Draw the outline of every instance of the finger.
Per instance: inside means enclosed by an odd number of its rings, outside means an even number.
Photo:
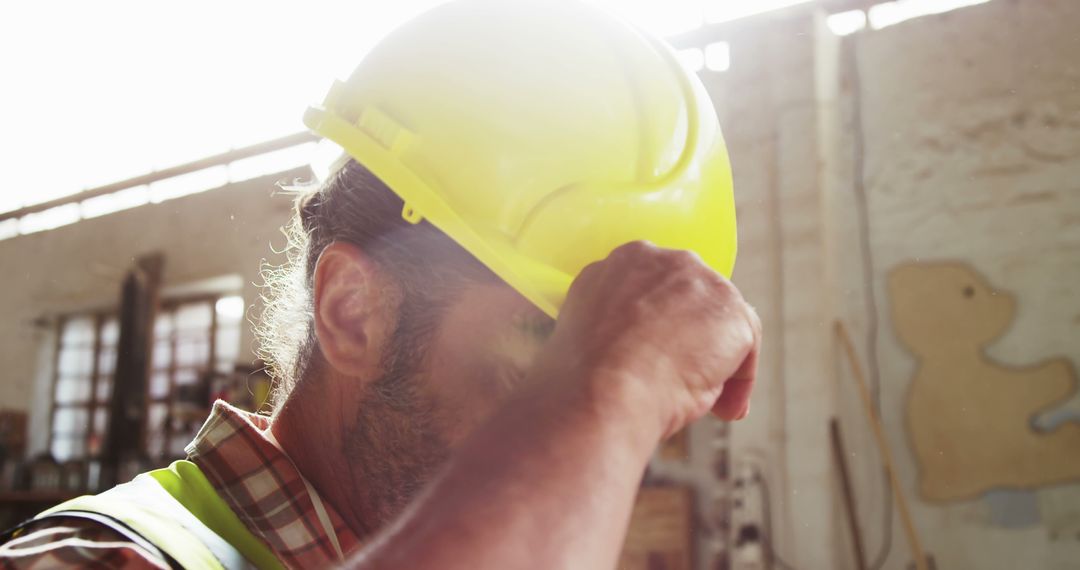
[[[751,394],[756,380],[761,341],[760,321],[753,309],[748,307],[748,318],[753,337],[751,348],[735,373],[725,382],[720,396],[715,403],[712,409],[714,414],[726,421],[731,421],[743,419],[749,411]]]
[[[735,421],[743,418],[749,410],[750,399],[756,375],[757,353],[756,351],[749,354],[736,374],[725,382],[720,396],[714,404],[711,411],[721,419],[727,421]]]
[[[656,252],[661,249],[651,242],[644,240],[636,240],[619,245],[609,253],[608,258],[614,259],[626,256],[631,257],[636,257]]]
[[[585,266],[575,277],[572,281],[568,290],[567,295],[568,300],[580,295],[577,291],[584,289],[589,289],[589,283],[599,280],[603,270],[602,262],[594,262]]]

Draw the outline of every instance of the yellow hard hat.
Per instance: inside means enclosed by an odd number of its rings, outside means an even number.
[[[583,267],[628,241],[647,240],[663,247],[692,250],[717,272],[730,277],[736,253],[736,226],[729,159],[712,104],[697,76],[681,66],[670,46],[600,9],[569,0],[458,0],[439,6],[402,26],[372,49],[347,81],[335,83],[322,105],[308,109],[304,122],[318,134],[334,141],[404,200],[403,218],[414,223],[426,218],[546,313],[555,317],[572,280]]]

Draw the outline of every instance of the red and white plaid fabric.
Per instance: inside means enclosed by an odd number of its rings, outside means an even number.
[[[268,418],[242,411],[219,400],[200,432],[186,448],[189,457],[202,471],[222,498],[252,533],[259,538],[290,568],[317,568],[335,565],[339,560],[332,541],[322,525],[307,489],[291,460],[266,437],[270,423]],[[167,568],[165,561],[114,532],[92,522],[73,519],[55,519],[30,528],[26,533],[0,547],[0,569],[32,569],[66,567],[126,568]],[[359,540],[330,505],[323,503],[342,549],[346,554],[359,546]]]

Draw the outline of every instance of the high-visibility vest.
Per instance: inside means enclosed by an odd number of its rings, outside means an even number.
[[[139,475],[131,481],[97,495],[77,497],[45,511],[32,520],[60,517],[71,517],[94,520],[113,529],[146,548],[147,543],[165,555],[171,565],[187,569],[230,569],[237,568],[284,569],[283,565],[262,541],[253,535],[217,493],[200,469],[191,461],[176,461],[168,467]]]

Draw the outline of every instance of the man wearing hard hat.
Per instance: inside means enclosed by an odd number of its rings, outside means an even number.
[[[0,567],[311,568],[338,565],[378,569],[613,568],[645,465],[658,442],[710,411],[729,422],[747,415],[760,338],[759,320],[729,280],[736,244],[730,169],[714,110],[698,79],[679,65],[669,47],[608,14],[570,1],[459,0],[434,9],[400,28],[367,55],[348,81],[334,85],[323,105],[310,109],[304,121],[317,133],[342,145],[349,157],[324,184],[298,196],[288,264],[269,276],[262,348],[278,379],[273,417],[251,415],[219,402],[182,460],[103,493],[63,503],[22,526],[0,550]]]

